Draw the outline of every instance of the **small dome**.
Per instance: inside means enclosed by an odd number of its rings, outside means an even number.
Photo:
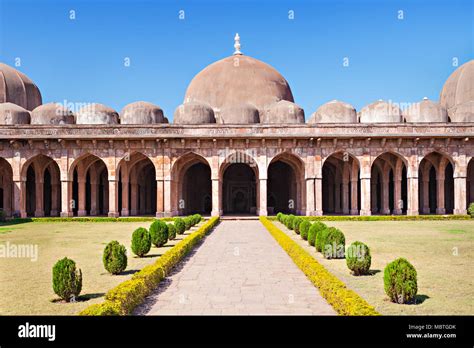
[[[89,104],[81,108],[76,114],[76,124],[119,124],[119,116],[117,112],[111,108],[101,104],[92,103],[94,104]]]
[[[292,93],[289,84],[279,72],[269,65],[259,60],[241,54],[237,54],[218,61],[208,66],[196,75],[191,82],[188,87],[185,95],[184,102],[202,102],[210,105],[213,109],[217,119],[220,119],[220,111],[224,109],[231,109],[242,103],[248,103],[255,106],[261,115],[265,108],[274,103],[283,100],[294,102]]]
[[[304,111],[301,107],[294,103],[284,100],[280,101],[272,104],[266,108],[260,121],[263,124],[301,124],[305,122],[305,116]]]
[[[254,106],[250,104],[246,103],[242,103],[234,106],[230,106],[222,109],[220,113],[219,123],[226,124],[251,124],[260,123],[259,113],[258,109]]]
[[[3,63],[0,63],[0,103],[10,102],[20,106],[30,111],[42,104],[41,93],[37,87],[27,76],[15,69]]]
[[[411,104],[407,109],[402,112],[403,118],[406,122],[446,122],[448,121],[446,109],[436,102],[426,99],[424,99],[420,102]]]
[[[8,102],[6,103],[0,103],[0,125],[4,125],[30,124],[30,112],[22,107],[12,103]]]
[[[55,125],[68,124],[75,124],[75,117],[71,110],[68,109],[58,103],[49,103],[47,104],[41,105],[34,109],[31,113],[31,124]]]
[[[399,123],[402,121],[401,112],[398,106],[389,102],[386,102],[382,100],[379,100],[362,108],[359,114],[361,124],[362,123]]]
[[[334,100],[320,106],[311,116],[308,123],[312,124],[329,123],[357,123],[357,114],[355,108],[351,105],[347,103],[340,101]]]
[[[138,101],[127,105],[123,108],[120,114],[120,124],[150,124],[165,123],[165,118],[163,114],[163,110],[158,106],[151,103],[146,102],[142,101]]]
[[[213,110],[210,106],[204,103],[192,102],[189,102],[182,104],[175,110],[173,123],[178,124],[205,124],[216,123],[216,121]]]
[[[451,122],[474,122],[474,60],[471,60],[458,68],[449,76],[444,85],[440,95],[440,104],[446,109]]]

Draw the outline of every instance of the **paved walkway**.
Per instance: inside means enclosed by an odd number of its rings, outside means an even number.
[[[140,315],[201,314],[242,314],[246,315],[271,314],[331,315],[335,313],[331,306],[322,298],[317,290],[263,226],[259,221],[222,221],[218,226],[192,254],[188,256],[168,278],[163,281],[155,291],[135,313]]]

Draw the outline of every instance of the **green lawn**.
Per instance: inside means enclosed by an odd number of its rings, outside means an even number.
[[[74,315],[89,305],[102,301],[106,292],[123,281],[131,278],[132,274],[146,265],[151,264],[161,255],[187,235],[196,230],[196,226],[162,248],[152,247],[146,258],[137,258],[131,253],[130,246],[131,234],[138,227],[149,227],[150,222],[30,222],[20,224],[8,225],[0,224],[0,244],[33,244],[38,246],[38,258],[36,262],[23,258],[0,258],[0,315]],[[82,270],[83,276],[83,287],[79,301],[75,303],[61,303],[54,301],[57,297],[52,290],[52,267],[57,260],[66,256],[72,258]],[[111,240],[116,240],[125,245],[129,253],[127,270],[123,274],[113,276],[106,272],[102,263],[102,253],[106,244]]]
[[[276,221],[274,223],[294,239],[298,241],[326,268],[375,307],[381,314],[392,315],[406,314],[411,315],[474,315],[474,221],[344,221],[324,222],[329,226],[335,226],[344,232],[346,239],[346,246],[357,240],[366,243],[371,249],[373,275],[356,277],[351,275],[344,260],[326,260],[295,233]],[[383,271],[386,264],[399,257],[407,258],[415,267],[418,274],[418,293],[417,304],[402,305],[391,303],[386,297],[383,286]]]

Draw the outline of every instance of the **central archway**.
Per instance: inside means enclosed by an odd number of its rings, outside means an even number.
[[[224,214],[250,214],[255,215],[257,212],[257,187],[255,170],[249,165],[245,163],[232,163],[225,168],[223,176],[222,201]]]

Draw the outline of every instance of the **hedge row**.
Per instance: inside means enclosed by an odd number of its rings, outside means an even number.
[[[111,217],[45,217],[37,218],[33,217],[31,218],[14,218],[6,221],[9,223],[13,224],[29,222],[143,222],[154,221],[158,218],[155,217],[119,217],[115,218]],[[159,218],[162,221],[174,221],[175,217],[167,217],[165,218]]]
[[[104,302],[92,305],[80,312],[79,315],[90,316],[117,315],[126,315],[131,314],[135,307],[142,303],[145,297],[149,295],[179,261],[190,252],[193,248],[219,221],[219,217],[212,217],[196,231],[185,238],[165,253],[153,264],[145,267],[141,270],[133,275],[131,279],[123,282],[114,288],[107,292]]]
[[[468,215],[379,215],[375,216],[299,216],[303,219],[310,221],[413,221],[436,220],[469,220],[472,218]],[[273,217],[268,217],[269,220],[274,221],[278,218],[275,216],[271,216]]]
[[[380,315],[375,311],[374,307],[369,304],[355,292],[347,288],[346,285],[330,273],[296,242],[292,240],[289,236],[278,228],[266,217],[260,217],[261,222],[280,245],[284,249],[294,262],[305,274],[310,280],[319,290],[321,294],[336,311],[339,315]]]

